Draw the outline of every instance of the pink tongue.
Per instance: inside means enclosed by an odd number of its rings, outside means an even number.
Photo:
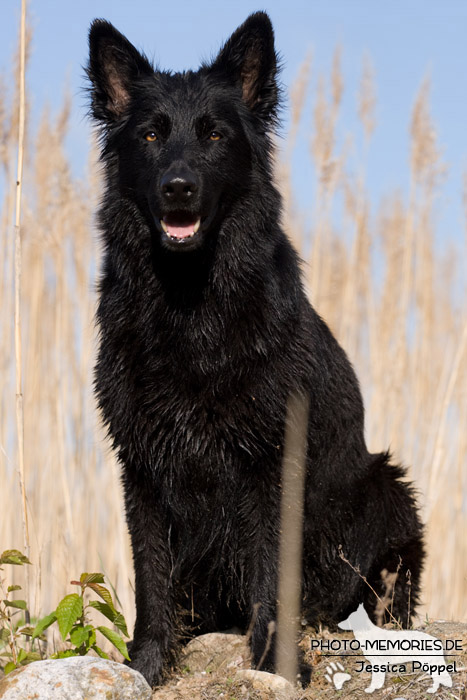
[[[193,233],[194,227],[196,222],[182,223],[181,222],[171,223],[168,222],[164,219],[165,224],[169,235],[174,238],[181,239],[188,237]]]

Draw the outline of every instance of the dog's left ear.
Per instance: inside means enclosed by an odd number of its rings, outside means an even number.
[[[276,77],[278,70],[278,61],[274,46],[274,35],[271,22],[267,14],[263,12],[256,12],[250,16],[233,34],[223,47],[212,65],[212,70],[218,70],[231,81],[241,86],[243,99],[250,109],[262,119],[274,121],[277,111],[279,92]]]

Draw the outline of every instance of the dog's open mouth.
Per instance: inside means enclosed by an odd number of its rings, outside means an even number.
[[[201,223],[201,217],[195,217],[191,214],[180,212],[175,212],[164,216],[160,220],[160,224],[164,232],[171,240],[181,242],[194,237],[199,231]]]
[[[212,227],[218,210],[217,205],[211,208],[210,212],[204,215],[202,212],[185,211],[182,209],[169,212],[165,214],[159,211],[155,222],[162,237],[161,241],[164,248],[174,251],[191,251],[199,249],[205,244],[207,233]]]

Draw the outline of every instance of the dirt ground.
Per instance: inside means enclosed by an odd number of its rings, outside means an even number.
[[[165,685],[154,692],[153,700],[219,700],[331,700],[338,698],[343,700],[369,697],[365,690],[370,684],[371,674],[364,671],[357,673],[358,662],[365,661],[364,656],[355,656],[352,650],[331,657],[317,651],[311,651],[311,640],[353,640],[353,634],[349,632],[329,632],[325,629],[319,633],[309,628],[304,631],[301,643],[307,661],[312,667],[311,684],[306,688],[293,687],[278,676],[261,673],[257,676],[249,670],[248,652],[245,637],[238,635],[213,634],[204,636],[192,641],[187,646],[179,667]],[[467,700],[467,624],[433,621],[420,628],[425,632],[443,640],[457,640],[461,650],[445,653],[446,664],[455,664],[456,671],[451,674],[452,688],[441,686],[434,695],[427,691],[432,685],[431,677],[425,673],[387,673],[383,688],[372,693],[374,700],[419,700],[423,698],[435,698],[439,700]],[[337,673],[348,674],[340,690],[335,687],[343,677]]]

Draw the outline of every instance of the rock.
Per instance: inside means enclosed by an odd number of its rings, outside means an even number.
[[[281,676],[266,672],[249,669],[247,670],[239,670],[236,675],[237,678],[243,678],[250,681],[255,689],[261,690],[272,691],[275,698],[282,700],[287,700],[296,697],[297,693],[292,684],[287,680]]]
[[[141,674],[117,662],[88,656],[53,660],[38,661],[11,672],[0,681],[0,700],[136,700],[150,700],[152,694],[149,686]]]
[[[209,633],[197,637],[190,641],[184,650],[180,665],[188,668],[190,672],[213,671],[224,670],[228,668],[244,668],[249,666],[250,653],[245,636],[235,634],[219,633]]]
[[[168,684],[156,690],[153,697],[158,700],[191,700],[195,698],[202,698],[212,700],[246,697],[256,700],[292,700],[298,696],[293,687],[286,679],[273,674],[250,669],[250,652],[246,637],[239,634],[209,633],[192,639],[185,648],[180,660],[179,669],[185,675],[173,678]]]

